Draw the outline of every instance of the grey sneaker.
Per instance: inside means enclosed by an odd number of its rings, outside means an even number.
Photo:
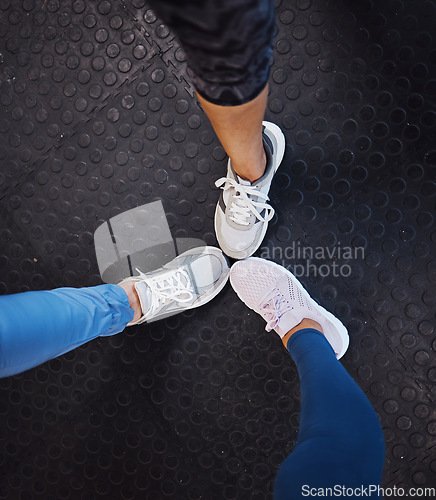
[[[266,233],[268,225],[274,214],[274,209],[267,203],[269,199],[268,194],[273,177],[279,167],[284,155],[285,147],[285,137],[278,126],[269,122],[263,122],[263,137],[265,150],[267,158],[267,165],[264,175],[253,184],[249,181],[241,178],[233,170],[230,159],[228,163],[227,177],[221,178],[214,184],[223,189],[215,213],[215,232],[221,249],[230,257],[237,259],[243,259],[253,254],[259,247]]]
[[[305,318],[311,319],[319,323],[323,329],[324,335],[332,347],[338,359],[344,355],[349,345],[349,338],[347,330],[340,320],[313,300],[303,286],[291,272],[276,263],[253,257],[236,263],[231,267],[230,278],[231,284],[240,299],[250,308],[262,316],[267,322],[266,331],[274,330],[282,338]]]
[[[221,291],[227,282],[229,274],[229,268],[227,260],[219,248],[208,246],[204,246],[189,250],[178,256],[158,270],[145,274],[138,270],[139,276],[126,278],[122,283],[132,279],[139,298],[143,315],[138,321],[129,323],[127,327],[145,322],[151,322],[171,316],[188,309],[196,308],[207,303]]]

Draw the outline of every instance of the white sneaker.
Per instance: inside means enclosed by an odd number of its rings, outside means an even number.
[[[143,315],[137,322],[130,322],[127,327],[145,322],[150,322],[171,316],[188,309],[196,308],[208,302],[222,290],[228,280],[229,268],[227,260],[219,248],[208,246],[204,246],[189,250],[178,256],[158,270],[145,274],[137,269],[139,276],[129,277],[121,282],[133,281],[139,298]]]
[[[215,184],[223,189],[215,213],[215,230],[218,242],[225,254],[236,259],[243,259],[253,254],[259,247],[266,233],[268,225],[274,214],[274,209],[267,203],[269,199],[268,194],[273,177],[279,167],[284,155],[285,147],[285,137],[278,126],[269,122],[263,122],[263,133],[264,145],[267,158],[267,165],[264,175],[253,184],[249,181],[239,177],[233,169],[230,158],[228,164],[227,177],[220,178]]]
[[[230,273],[230,282],[240,299],[250,308],[259,314],[267,321],[266,331],[274,329],[282,339],[288,331],[296,326],[305,318],[312,319],[320,324],[326,337],[333,349],[338,360],[344,355],[349,345],[349,338],[347,330],[340,320],[314,301],[293,274],[278,264],[262,259],[253,257],[233,264]]]

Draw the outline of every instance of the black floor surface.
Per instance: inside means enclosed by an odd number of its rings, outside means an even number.
[[[435,179],[436,161],[436,3],[429,0],[277,0],[278,27],[267,118],[281,126],[287,138],[286,157],[272,185],[271,197],[276,213],[258,255],[297,269],[311,294],[341,318],[350,330],[351,346],[342,363],[366,393],[380,417],[386,438],[384,487],[436,487]],[[93,232],[104,221],[129,209],[161,199],[174,237],[196,237],[216,245],[212,218],[219,193],[213,182],[226,173],[225,154],[195,98],[179,43],[142,0],[99,1],[69,0],[0,0],[0,294],[67,286],[87,286],[101,283],[93,243]],[[293,448],[298,431],[299,387],[296,369],[277,337],[264,331],[264,321],[245,308],[228,285],[215,301],[201,308],[154,324],[133,328],[112,338],[102,338],[31,371],[0,381],[0,499],[43,499],[257,499],[271,498],[274,477],[280,464]],[[309,247],[318,251],[309,262],[300,253]]]

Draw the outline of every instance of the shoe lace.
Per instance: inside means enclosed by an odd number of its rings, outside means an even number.
[[[263,222],[267,222],[273,218],[274,210],[270,205],[264,202],[269,200],[268,196],[260,191],[254,186],[243,185],[231,178],[227,177],[219,178],[215,183],[216,187],[220,187],[225,191],[231,188],[234,188],[236,192],[234,199],[229,210],[231,212],[230,219],[236,223],[242,225],[249,225],[248,219],[252,213],[257,219]],[[264,200],[263,202],[253,201],[249,196],[256,196]],[[265,209],[265,215],[263,218],[260,212]]]
[[[293,308],[286,299],[283,295],[278,289],[274,289],[265,299],[261,308],[261,312],[264,318],[267,322],[265,329],[268,332],[275,328],[278,324],[282,316],[287,312],[292,310]]]
[[[159,279],[152,279],[138,269],[136,269],[142,282],[143,280],[151,291],[151,304],[150,309],[146,312],[147,316],[151,316],[157,311],[166,303],[173,301],[180,303],[188,303],[194,298],[193,285],[189,274],[184,269],[177,269],[170,273],[163,276]]]

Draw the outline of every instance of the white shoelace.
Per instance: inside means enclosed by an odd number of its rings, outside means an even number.
[[[157,311],[166,303],[173,301],[181,303],[188,303],[194,298],[193,285],[188,273],[182,269],[177,269],[173,272],[160,278],[153,279],[148,277],[138,269],[136,269],[142,282],[143,280],[151,291],[151,305],[149,310],[144,314],[147,316],[152,316]]]
[[[268,332],[275,328],[278,324],[281,318],[285,313],[294,309],[289,303],[278,289],[274,289],[266,298],[261,308],[261,313],[267,322],[265,329]]]
[[[229,210],[232,214],[229,219],[238,224],[246,226],[250,224],[247,220],[253,213],[257,219],[263,222],[267,222],[271,220],[274,214],[274,210],[269,204],[262,202],[256,202],[249,198],[252,196],[256,196],[266,201],[270,200],[268,196],[260,191],[254,186],[243,185],[228,177],[219,178],[215,183],[216,187],[220,187],[225,191],[232,188],[236,189],[236,200],[232,202],[231,206]],[[260,211],[265,210],[265,216],[261,217]]]

